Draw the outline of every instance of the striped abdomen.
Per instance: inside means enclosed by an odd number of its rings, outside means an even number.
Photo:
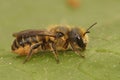
[[[37,36],[22,36],[16,37],[16,38],[13,42],[12,46],[11,47],[12,51],[20,55],[27,55],[29,53],[31,46],[35,45],[37,43],[41,43],[41,46],[40,47],[35,49],[34,52],[34,53],[39,51],[40,49],[44,49],[45,45],[44,47],[45,42],[47,45],[48,39],[48,37],[46,36],[39,36],[35,35]],[[48,46],[49,46],[49,45],[48,44]]]

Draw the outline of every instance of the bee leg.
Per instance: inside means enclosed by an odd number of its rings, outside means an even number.
[[[28,54],[23,62],[23,65],[25,63],[31,58],[33,50],[37,48],[42,44],[40,43],[36,43],[36,44],[32,46]]]
[[[56,45],[57,44],[53,43],[52,44],[53,53],[55,57],[57,63],[59,63],[58,52],[57,54]]]
[[[69,40],[68,42],[67,40],[63,47],[65,49],[67,49],[69,44]]]
[[[70,42],[70,44],[72,48],[72,49],[75,53],[83,58],[85,58],[85,54],[82,54],[75,46],[73,42]]]

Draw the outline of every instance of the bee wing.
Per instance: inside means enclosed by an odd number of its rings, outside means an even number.
[[[32,36],[36,35],[43,36],[54,36],[52,37],[56,36],[50,32],[46,30],[23,30],[25,31],[21,31],[17,33],[14,33],[13,35],[14,37],[25,36]]]

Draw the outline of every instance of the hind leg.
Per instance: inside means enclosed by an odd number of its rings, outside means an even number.
[[[26,63],[31,57],[34,49],[35,50],[37,48],[42,44],[40,43],[36,43],[35,45],[31,46],[31,48],[28,54],[23,62],[23,64]]]

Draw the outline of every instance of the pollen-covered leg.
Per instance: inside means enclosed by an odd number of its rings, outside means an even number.
[[[34,49],[38,48],[41,44],[42,43],[37,43],[33,45],[30,50],[25,59],[23,63],[26,63],[31,57]]]
[[[73,42],[70,42],[70,44],[72,48],[72,49],[75,53],[83,58],[85,58],[85,54],[81,53],[79,49],[78,51],[78,47],[77,49]]]

